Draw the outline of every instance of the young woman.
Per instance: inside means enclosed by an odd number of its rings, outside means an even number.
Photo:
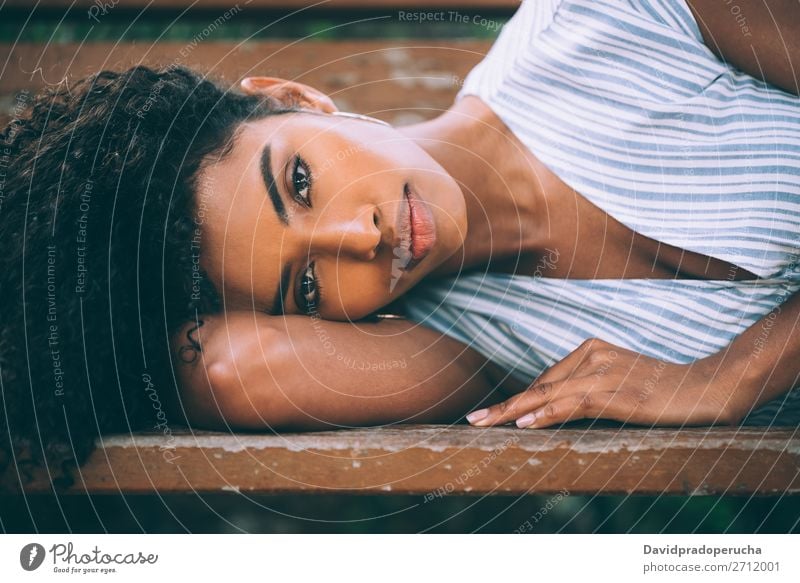
[[[182,68],[102,73],[72,89],[45,95],[3,133],[15,171],[6,183],[2,225],[8,246],[3,276],[13,298],[3,307],[3,405],[11,439],[45,454],[66,444],[80,462],[96,433],[152,425],[168,433],[173,425],[257,430],[322,428],[398,422],[453,422],[466,416],[476,427],[515,422],[519,427],[540,428],[579,418],[604,418],[650,426],[799,422],[800,337],[796,332],[800,301],[800,102],[791,64],[797,61],[800,18],[790,1],[775,7],[746,3],[747,32],[724,3],[693,1],[524,2],[487,56],[469,75],[451,108],[432,121],[395,129],[370,118],[341,114],[329,97],[301,83],[257,76],[242,80],[241,93],[227,92]],[[776,43],[774,17],[787,44]]]

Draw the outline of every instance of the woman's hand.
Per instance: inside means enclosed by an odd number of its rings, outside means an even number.
[[[737,382],[728,382],[721,376],[716,358],[711,357],[686,365],[668,363],[621,348],[599,339],[590,339],[545,372],[526,390],[501,403],[469,414],[466,419],[473,425],[481,427],[504,424],[515,420],[518,427],[540,428],[583,418],[600,418],[647,425],[702,425],[739,423],[738,416],[728,412],[735,409],[730,402]]]

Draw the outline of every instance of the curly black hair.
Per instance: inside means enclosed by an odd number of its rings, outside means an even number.
[[[44,466],[57,488],[72,484],[73,470],[87,459],[99,434],[165,426],[160,403],[177,402],[178,389],[170,358],[170,338],[181,325],[221,308],[218,294],[199,266],[198,209],[204,188],[197,180],[203,165],[228,153],[242,122],[294,110],[273,100],[227,90],[183,66],[156,70],[140,66],[121,72],[104,71],[69,86],[62,85],[37,96],[0,133],[0,231],[3,248],[0,271],[0,476],[22,485],[29,466]],[[188,425],[187,419],[170,419],[171,424]]]

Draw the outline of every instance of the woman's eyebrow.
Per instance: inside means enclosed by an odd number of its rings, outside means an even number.
[[[263,180],[276,214],[280,221],[285,225],[289,226],[289,218],[284,204],[276,185],[271,163],[271,148],[268,142],[262,150],[260,160],[260,167]]]
[[[260,167],[264,183],[278,219],[285,225],[289,226],[289,221],[288,214],[280,194],[278,190],[272,169],[271,148],[269,142],[263,146],[260,158]],[[292,265],[291,262],[287,262],[282,269],[280,280],[275,292],[271,308],[267,311],[271,315],[283,315],[285,312],[285,306],[291,282]]]
[[[276,290],[273,300],[271,309],[268,311],[269,315],[284,315],[286,300],[290,286],[292,267],[292,263],[287,263],[283,268],[279,284]]]

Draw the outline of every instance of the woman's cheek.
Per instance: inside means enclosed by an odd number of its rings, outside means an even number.
[[[372,261],[362,261],[343,257],[339,257],[331,261],[327,260],[320,265],[320,279],[322,290],[323,307],[321,315],[325,319],[348,320],[357,320],[374,313],[401,297],[418,283],[431,270],[431,266],[436,264],[436,257],[430,257],[412,270],[407,272],[403,270],[405,261],[388,253],[384,253]],[[427,265],[429,259],[431,264]]]
[[[365,273],[363,269],[350,273],[344,270],[340,270],[335,277],[322,280],[323,311],[322,316],[327,319],[346,320],[357,320],[369,315],[388,303],[390,298],[385,276],[380,278],[374,273]]]

